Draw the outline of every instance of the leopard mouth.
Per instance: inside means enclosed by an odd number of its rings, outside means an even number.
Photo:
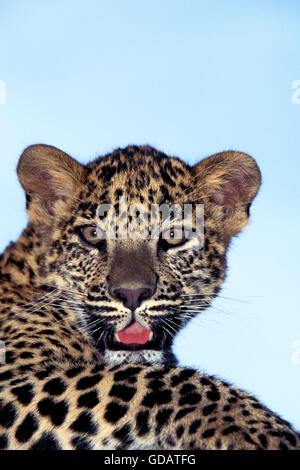
[[[169,335],[161,325],[160,318],[157,318],[151,325],[151,329],[147,329],[141,326],[135,319],[122,330],[116,331],[115,327],[107,321],[100,320],[102,328],[97,328],[99,319],[96,315],[90,314],[86,319],[89,334],[97,350],[103,354],[105,350],[122,351],[131,351],[154,350],[158,351],[169,350],[172,343],[173,337]]]
[[[107,336],[105,340],[106,347],[113,350],[119,350],[136,351],[153,349],[156,350],[161,350],[165,348],[167,338],[165,333],[154,326],[151,330],[143,328],[137,321],[133,321],[130,325],[119,331]]]
[[[152,340],[153,336],[153,331],[145,328],[139,323],[135,320],[134,320],[123,329],[115,333],[114,336],[115,341],[124,344],[138,344],[143,345]]]

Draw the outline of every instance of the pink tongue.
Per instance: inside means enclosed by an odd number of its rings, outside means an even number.
[[[128,344],[135,343],[140,344],[144,344],[148,341],[150,334],[151,331],[146,329],[141,326],[138,322],[135,321],[132,323],[121,331],[120,330],[117,334],[119,339],[122,343]]]

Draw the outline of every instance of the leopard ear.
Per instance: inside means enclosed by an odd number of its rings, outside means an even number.
[[[76,188],[83,179],[84,175],[84,167],[65,153],[55,147],[39,144],[26,148],[20,158],[17,169],[19,179],[25,191],[28,204],[28,213],[31,219],[39,221],[41,223],[46,223],[73,198],[76,193]]]
[[[250,205],[257,193],[261,183],[261,176],[260,171],[254,159],[247,154],[236,151],[228,151],[216,154],[205,159],[193,167],[192,170],[197,182],[197,191],[199,194],[199,198],[204,204],[205,210],[216,222],[221,224],[225,233],[229,238],[241,231],[244,226],[248,223]]]

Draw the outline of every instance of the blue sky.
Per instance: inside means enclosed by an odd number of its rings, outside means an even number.
[[[257,159],[263,173],[263,187],[253,206],[251,224],[232,244],[229,256],[229,270],[222,296],[212,308],[191,323],[178,338],[175,349],[182,364],[195,366],[222,377],[255,394],[271,408],[300,428],[300,376],[299,239],[300,104],[292,104],[293,82],[300,79],[300,4],[297,0],[229,1],[173,0],[113,0],[109,2],[100,0],[15,0],[0,3],[0,80],[6,84],[6,104],[0,104],[0,206],[1,217],[0,250],[16,238],[25,225],[24,198],[15,175],[17,160],[25,146],[40,142],[56,145],[83,162],[114,148],[132,143],[148,143],[172,155],[176,155],[191,163],[223,149],[238,149],[249,153]]]

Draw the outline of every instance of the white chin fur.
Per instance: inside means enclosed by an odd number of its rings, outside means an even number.
[[[111,364],[118,365],[124,363],[135,363],[133,364],[141,363],[146,364],[144,363],[151,364],[163,364],[163,355],[161,351],[151,350],[130,351],[120,350],[116,350],[118,351],[106,349],[104,353],[104,359],[107,364]]]

